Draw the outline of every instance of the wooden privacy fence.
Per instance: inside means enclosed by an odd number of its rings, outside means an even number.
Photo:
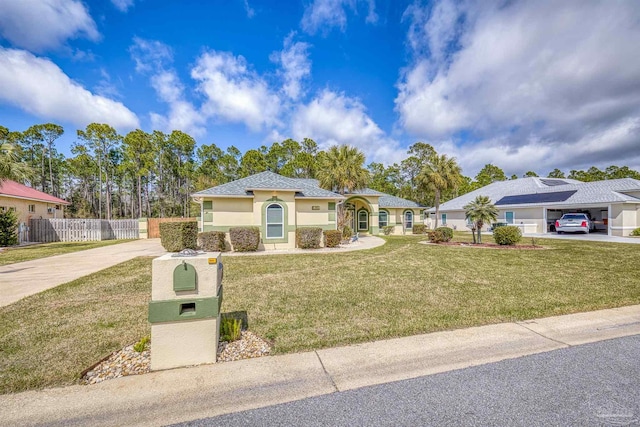
[[[29,240],[32,242],[42,242],[44,243],[62,241],[63,242],[86,241],[94,241],[120,239],[134,239],[138,238],[138,219],[112,220],[88,219],[31,219],[29,222]]]
[[[165,222],[182,222],[197,221],[197,218],[177,218],[174,217],[170,218],[148,218],[148,238],[160,238],[160,233],[159,229],[160,223]]]

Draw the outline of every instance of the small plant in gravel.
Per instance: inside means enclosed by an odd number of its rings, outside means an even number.
[[[630,236],[640,236],[640,227],[635,229],[630,233]]]
[[[144,336],[141,340],[134,344],[133,348],[135,352],[141,353],[147,350],[150,341],[150,337],[148,336]]]
[[[221,326],[220,341],[232,342],[241,339],[242,319],[231,317],[223,317],[221,320]]]

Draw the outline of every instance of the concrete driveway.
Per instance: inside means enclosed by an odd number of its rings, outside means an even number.
[[[606,242],[619,243],[640,244],[640,238],[625,237],[609,236],[605,233],[591,233],[587,234],[573,233],[566,233],[559,235],[555,233],[533,233],[529,234],[524,234],[523,237],[526,238],[530,237],[550,239],[559,239],[572,240],[591,241]]]
[[[27,296],[35,294],[134,258],[140,256],[158,256],[166,253],[160,243],[160,239],[147,239],[113,245],[28,261],[4,266],[0,266],[0,307],[13,303]]]

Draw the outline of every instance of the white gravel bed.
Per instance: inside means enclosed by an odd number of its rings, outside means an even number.
[[[150,372],[150,360],[151,354],[150,350],[146,350],[140,353],[133,350],[133,345],[129,345],[121,350],[113,353],[88,371],[82,378],[81,384],[96,384],[106,380],[125,376],[142,374]],[[269,355],[271,349],[270,344],[250,331],[241,331],[241,339],[233,342],[222,342],[218,344],[217,362],[225,362],[258,357]]]

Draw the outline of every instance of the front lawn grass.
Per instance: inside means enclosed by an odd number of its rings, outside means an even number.
[[[223,257],[225,268],[223,311],[247,311],[251,331],[273,341],[273,353],[286,353],[486,324],[527,319],[636,304],[640,304],[640,245],[536,239],[536,244],[546,246],[541,250],[507,250],[418,244],[425,236],[391,236],[384,246],[372,250],[330,254],[278,255],[247,257]],[[150,296],[151,258],[139,258],[34,296],[0,309],[0,393],[75,383],[82,370],[110,352],[132,343],[151,332],[145,317]],[[456,239],[468,241],[470,236],[457,234]]]
[[[107,240],[103,241],[75,242],[61,242],[38,244],[28,246],[3,248],[0,252],[0,266],[58,255],[100,247],[126,242],[131,240]]]

